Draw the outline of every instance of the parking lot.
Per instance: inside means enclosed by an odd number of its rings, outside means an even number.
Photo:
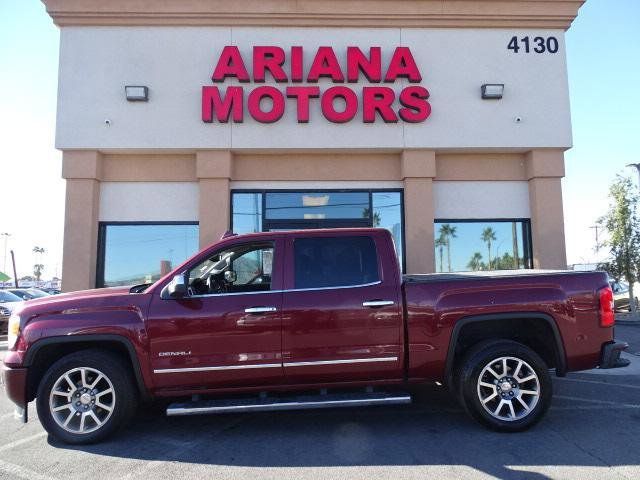
[[[498,434],[483,429],[466,416],[444,389],[435,386],[416,390],[413,405],[373,408],[165,418],[161,405],[145,408],[130,426],[106,443],[91,446],[73,447],[60,444],[49,438],[38,422],[33,404],[30,409],[30,421],[25,426],[13,418],[13,407],[3,394],[0,398],[0,478],[57,479],[82,478],[160,478],[211,478],[330,479],[481,478],[538,479],[549,478],[576,479],[640,478],[640,355],[640,330],[640,326],[618,326],[617,337],[630,343],[631,366],[626,369],[570,374],[567,378],[554,380],[555,398],[547,417],[533,430],[518,434]]]

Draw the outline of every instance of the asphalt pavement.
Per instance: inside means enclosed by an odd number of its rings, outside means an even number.
[[[14,419],[10,402],[0,393],[0,479],[6,479],[199,479],[367,479],[475,479],[496,478],[519,479],[640,479],[640,456],[638,442],[640,435],[640,356],[629,354],[632,364],[624,369],[576,373],[554,381],[554,399],[551,409],[541,423],[530,431],[516,434],[501,434],[485,430],[464,414],[444,388],[433,386],[417,389],[412,405],[328,410],[166,418],[160,405],[142,408],[133,423],[107,442],[95,445],[76,447],[61,444],[48,437],[37,420],[35,409],[31,404],[29,422],[25,425]],[[640,326],[617,326],[617,338],[630,342],[632,354],[640,352]]]

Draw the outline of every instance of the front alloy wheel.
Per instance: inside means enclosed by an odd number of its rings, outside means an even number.
[[[135,384],[131,374],[131,365],[122,357],[106,350],[81,350],[63,357],[54,363],[43,376],[39,384],[36,401],[38,416],[43,426],[49,434],[66,443],[75,444],[85,444],[100,441],[113,433],[128,421],[135,411],[137,400],[137,393]]]
[[[86,434],[97,430],[108,421],[114,410],[116,402],[116,394],[111,380],[103,373],[96,369],[85,367],[70,369],[60,376],[52,388],[49,400],[50,412],[57,425],[69,432],[79,434]]]

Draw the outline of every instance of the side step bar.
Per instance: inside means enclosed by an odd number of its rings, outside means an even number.
[[[374,392],[376,393],[360,393],[338,394],[309,395],[274,397],[261,397],[234,399],[223,399],[192,401],[181,403],[174,403],[168,406],[166,414],[172,416],[248,412],[265,411],[292,410],[368,406],[411,403],[411,396],[405,392],[391,393]]]

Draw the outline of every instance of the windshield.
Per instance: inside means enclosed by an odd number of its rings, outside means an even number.
[[[22,299],[10,292],[0,290],[0,302],[18,302],[22,301]]]

